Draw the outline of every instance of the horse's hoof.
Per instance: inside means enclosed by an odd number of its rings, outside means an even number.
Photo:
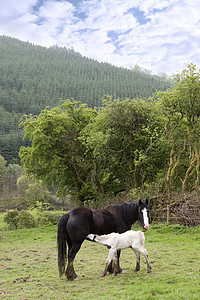
[[[113,266],[109,266],[107,271],[111,274],[114,272],[113,268],[111,267]]]
[[[123,272],[123,270],[120,266],[115,272],[117,274],[119,274]]]
[[[137,272],[141,269],[135,269],[134,272]]]
[[[76,274],[74,274],[70,276],[67,276],[67,278],[69,281],[78,280],[78,278]]]

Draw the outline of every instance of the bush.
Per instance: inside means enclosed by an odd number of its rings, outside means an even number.
[[[64,212],[62,211],[40,211],[36,209],[35,210],[29,211],[24,210],[20,212],[19,211],[15,210],[8,211],[4,217],[4,222],[5,222],[9,225],[9,229],[13,229],[30,228],[42,226],[47,225],[57,225],[61,216],[62,216]]]
[[[8,211],[4,217],[4,222],[7,223],[10,229],[17,229],[18,227],[18,218],[19,212],[16,210],[11,210],[9,211]]]
[[[61,216],[64,213],[62,212],[55,212],[49,211],[45,211],[41,213],[38,219],[38,226],[49,225],[57,225]]]
[[[35,220],[32,214],[27,211],[22,211],[19,213],[18,220],[18,228],[31,228],[35,227]]]

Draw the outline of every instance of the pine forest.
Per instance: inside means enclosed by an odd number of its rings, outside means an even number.
[[[139,66],[135,66],[130,70],[113,66],[107,63],[100,63],[94,60],[84,57],[70,49],[56,47],[46,48],[4,36],[0,36],[0,154],[5,158],[8,163],[20,163],[18,154],[19,150],[22,145],[27,145],[27,141],[23,139],[24,132],[19,127],[19,122],[22,116],[30,114],[37,115],[48,106],[51,108],[58,105],[61,100],[72,99],[85,103],[91,108],[102,106],[102,99],[106,96],[111,96],[116,99],[123,99],[149,98],[157,90],[164,91],[173,85],[173,81],[165,77],[150,75],[147,71],[143,71]]]

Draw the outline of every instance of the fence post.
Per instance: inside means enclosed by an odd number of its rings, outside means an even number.
[[[167,225],[169,225],[170,211],[170,205],[167,205]]]

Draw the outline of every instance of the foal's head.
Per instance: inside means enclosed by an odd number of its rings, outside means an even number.
[[[148,199],[144,200],[139,200],[138,214],[138,218],[144,230],[148,230],[149,229],[149,225],[148,208]]]

